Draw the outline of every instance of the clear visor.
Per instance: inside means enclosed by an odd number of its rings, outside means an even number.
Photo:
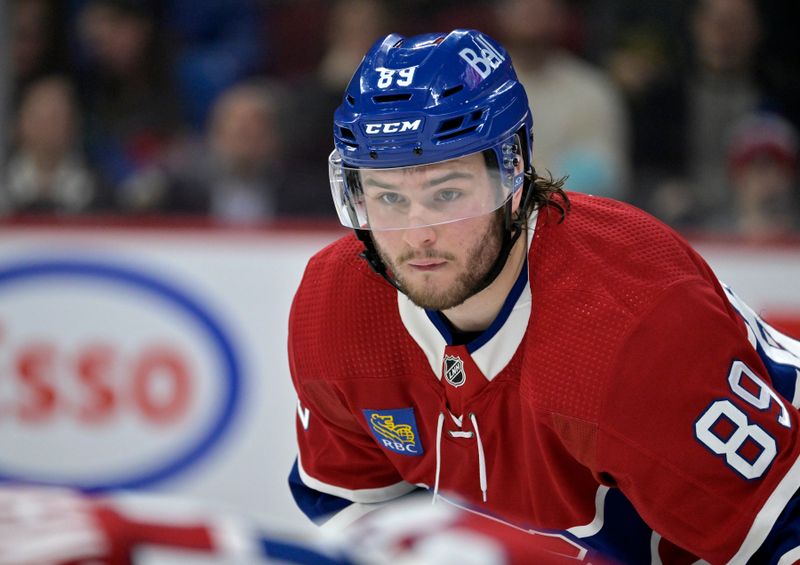
[[[329,172],[332,194],[341,223],[346,227],[377,231],[415,228],[437,225],[480,216],[494,211],[504,205],[522,184],[522,166],[505,158],[506,170],[501,170],[494,148],[458,158],[426,165],[376,169],[372,168],[352,168],[343,164],[339,152],[334,149],[329,158]]]

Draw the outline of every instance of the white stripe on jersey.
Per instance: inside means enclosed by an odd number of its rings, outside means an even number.
[[[780,559],[777,565],[790,565],[800,561],[800,547],[796,547],[791,550],[783,555]]]
[[[503,326],[483,345],[472,353],[472,359],[489,381],[504,369],[516,352],[526,333],[532,310],[532,295],[530,287],[530,277],[526,274],[527,280],[524,288]],[[530,264],[528,268],[530,273]]]
[[[650,547],[651,553],[651,565],[662,565],[662,563],[659,552],[659,546],[662,536],[656,532],[652,531]]]
[[[579,538],[584,538],[592,536],[598,533],[602,528],[604,524],[604,510],[606,497],[609,491],[609,487],[602,485],[598,487],[595,499],[596,514],[593,520],[588,524],[581,526],[575,526],[567,529],[568,532]]]
[[[790,469],[768,499],[756,517],[746,537],[739,550],[728,563],[733,564],[744,564],[759,548],[768,536],[778,517],[800,486],[800,457],[798,457]]]
[[[800,408],[800,386],[797,385],[800,384],[800,369],[796,369],[796,377],[798,382],[795,386],[795,393],[791,401],[792,405],[796,408]]]
[[[299,474],[302,481],[305,485],[317,491],[335,496],[358,503],[375,503],[384,502],[401,496],[409,493],[418,487],[405,481],[401,481],[397,483],[383,487],[367,489],[350,490],[345,488],[325,483],[309,475],[303,468],[299,454],[297,461]]]
[[[358,520],[368,514],[384,507],[392,501],[366,504],[362,503],[354,503],[349,505],[332,516],[326,521],[320,525],[321,531],[328,532],[341,532]]]
[[[472,513],[522,532],[525,532],[531,535],[539,535],[553,538],[557,538],[576,549],[575,559],[582,562],[586,557],[588,553],[588,548],[582,547],[572,540],[556,531],[549,532],[523,528],[492,515],[483,513],[466,505],[462,505],[457,501],[449,498],[440,494],[437,499],[445,502],[461,510]]]
[[[441,380],[442,361],[447,344],[444,338],[428,317],[423,309],[417,306],[404,294],[398,291],[397,295],[399,315],[407,331],[423,351],[433,373],[437,378]]]

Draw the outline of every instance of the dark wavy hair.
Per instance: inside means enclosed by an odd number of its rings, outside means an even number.
[[[571,204],[564,187],[568,176],[564,176],[555,179],[548,169],[545,176],[539,175],[535,170],[531,174],[531,180],[528,189],[532,191],[530,197],[524,200],[525,208],[520,211],[520,216],[529,219],[535,210],[543,210],[549,215],[551,210],[558,213],[558,223],[562,222],[571,208]]]
[[[546,169],[546,176],[539,175],[531,164],[527,164],[527,159],[525,164],[531,166],[525,173],[525,191],[532,191],[531,195],[524,194],[520,209],[513,220],[524,227],[528,225],[531,216],[535,210],[546,210],[548,214],[551,208],[558,212],[558,223],[562,222],[570,209],[570,201],[565,191],[564,186],[568,177],[563,176],[555,180],[550,171]],[[495,151],[491,149],[486,149],[482,153],[487,170],[500,169]],[[517,135],[517,140],[521,142],[521,152],[527,152],[527,144],[523,135],[524,131],[520,130]]]

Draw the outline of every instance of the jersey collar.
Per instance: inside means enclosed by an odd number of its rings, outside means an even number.
[[[518,277],[496,318],[486,330],[465,346],[482,373],[491,381],[509,362],[518,348],[526,331],[532,307],[532,300],[530,287],[528,258],[526,253],[525,261]],[[441,380],[442,360],[446,346],[451,344],[452,336],[440,312],[423,309],[414,304],[405,294],[398,292],[398,309],[402,321],[411,336],[424,352],[434,374]],[[531,219],[527,233],[527,244],[529,250],[536,222],[536,212]]]

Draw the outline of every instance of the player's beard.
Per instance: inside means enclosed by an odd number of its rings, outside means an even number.
[[[487,286],[486,279],[496,260],[502,246],[504,223],[504,210],[501,208],[494,213],[484,233],[476,239],[473,246],[467,251],[463,269],[449,288],[435,289],[429,287],[417,288],[407,282],[395,266],[415,258],[439,258],[452,261],[456,258],[451,253],[428,250],[423,254],[410,252],[401,255],[395,260],[391,260],[380,247],[376,245],[381,258],[388,267],[404,292],[415,305],[428,310],[445,310],[458,306]]]

